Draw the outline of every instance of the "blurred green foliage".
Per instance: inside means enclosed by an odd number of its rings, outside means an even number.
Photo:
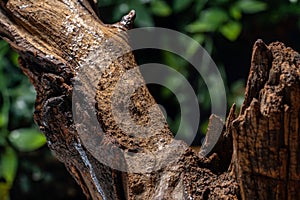
[[[300,47],[299,43],[300,7],[298,0],[283,1],[279,0],[159,0],[100,0],[98,4],[100,8],[100,14],[105,23],[113,23],[120,20],[122,16],[132,9],[136,9],[137,17],[135,23],[135,27],[158,26],[173,29],[188,35],[201,44],[212,57],[218,66],[227,90],[228,107],[235,102],[239,108],[243,100],[245,81],[249,69],[251,46],[257,37],[262,37],[269,42],[276,39],[291,45],[296,49]],[[5,42],[0,41],[0,200],[9,200],[10,189],[18,186],[17,193],[22,193],[21,198],[16,195],[11,195],[16,199],[24,199],[25,192],[34,192],[33,185],[25,174],[28,170],[33,173],[35,178],[43,175],[48,184],[53,176],[41,172],[40,168],[30,161],[20,159],[45,144],[45,138],[39,132],[33,122],[32,116],[34,104],[35,93],[33,87],[17,66],[17,54],[13,52]],[[156,62],[172,67],[186,77],[191,84],[197,94],[201,113],[201,122],[195,144],[200,144],[201,138],[206,131],[208,119],[210,112],[210,95],[202,78],[187,62],[178,56],[165,51],[153,53],[147,51],[146,55],[136,51],[136,57],[139,63]],[[187,131],[186,137],[190,137],[189,132],[189,122],[180,122],[180,109],[175,97],[169,88],[150,86],[151,91],[159,103],[165,107],[168,115],[168,122],[175,133],[180,123],[184,124]],[[165,77],[166,85],[173,84],[173,88],[180,87],[180,82],[173,77]],[[55,188],[57,192],[48,193],[49,199],[57,198],[54,196],[66,192],[62,181],[62,187]],[[194,56],[195,46],[189,46],[187,56]],[[42,156],[33,157],[41,159],[43,157],[50,161],[51,159],[48,153],[43,152]],[[36,194],[36,198],[32,195],[30,199],[46,198],[42,192]],[[214,89],[218,90],[217,84]]]
[[[18,55],[10,49],[7,43],[3,41],[0,41],[0,106],[0,172],[0,199],[7,200],[9,199],[9,191],[13,184],[16,174],[18,166],[18,152],[24,152],[36,150],[45,144],[46,140],[43,134],[41,134],[33,123],[33,116],[32,118],[35,95],[35,92],[33,87],[17,66],[17,59]]]

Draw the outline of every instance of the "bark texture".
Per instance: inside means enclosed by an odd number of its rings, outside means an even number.
[[[289,48],[285,47],[282,43],[276,42],[267,46],[259,39],[254,45],[250,72],[247,84],[245,100],[243,104],[238,118],[233,122],[234,152],[233,161],[241,192],[242,199],[300,199],[300,194],[298,191],[300,187],[300,131],[299,126],[300,118],[300,54]]]
[[[132,24],[136,13],[131,12],[114,25],[105,25],[99,20],[94,2],[86,0],[10,0],[0,2],[0,36],[7,41],[20,55],[19,63],[23,71],[27,75],[37,91],[35,120],[47,138],[49,148],[53,151],[59,160],[63,162],[70,173],[79,184],[88,199],[252,199],[296,199],[300,197],[296,190],[299,186],[299,142],[299,54],[279,43],[274,43],[267,47],[261,40],[254,44],[252,65],[247,86],[245,101],[238,117],[235,117],[235,106],[232,107],[225,123],[215,115],[211,116],[207,138],[198,155],[183,142],[174,140],[162,113],[149,92],[138,69],[129,45],[126,32]],[[217,131],[222,131],[218,143],[210,153],[206,149]]]

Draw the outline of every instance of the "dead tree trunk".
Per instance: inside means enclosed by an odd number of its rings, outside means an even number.
[[[276,42],[267,46],[259,39],[254,46],[252,57],[251,68],[249,76],[245,95],[245,99],[238,117],[233,123],[234,152],[232,161],[235,167],[235,172],[237,176],[243,199],[300,199],[300,194],[298,190],[300,187],[300,131],[299,126],[300,118],[300,86],[299,82],[300,72],[300,55],[290,48],[286,48],[282,43]]]
[[[174,140],[162,114],[146,87],[142,86],[143,80],[138,70],[126,38],[126,32],[134,20],[134,12],[128,13],[120,22],[113,25],[105,25],[99,20],[94,2],[87,0],[10,0],[0,2],[0,36],[11,44],[20,55],[19,64],[37,90],[35,120],[47,138],[49,147],[64,164],[89,199],[300,199],[297,189],[300,185],[300,174],[299,93],[300,58],[298,53],[280,43],[274,43],[268,46],[257,40],[254,46],[252,62],[244,103],[239,116],[235,118],[233,105],[228,117],[220,139],[214,149],[205,157],[201,156],[205,148],[200,151],[199,156],[183,142]],[[131,87],[139,88],[130,95],[128,110],[130,116],[138,126],[134,126],[123,118],[122,109],[126,108],[123,98]],[[224,124],[217,116],[211,116],[206,144],[209,144],[217,126]],[[163,124],[160,129],[153,128],[151,123]],[[124,79],[124,74],[129,76],[124,83],[119,84],[119,79]],[[149,114],[158,121],[149,120]],[[141,131],[143,127],[148,127],[147,131]]]

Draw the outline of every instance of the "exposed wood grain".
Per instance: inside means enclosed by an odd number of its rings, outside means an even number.
[[[278,42],[273,43],[267,46],[259,39],[254,46],[251,67],[246,90],[246,97],[239,116],[234,122],[234,149],[235,168],[241,190],[242,199],[300,199],[299,193],[295,192],[300,186],[300,156],[300,148],[299,144],[300,138],[299,124],[300,94],[300,57],[298,53]]]

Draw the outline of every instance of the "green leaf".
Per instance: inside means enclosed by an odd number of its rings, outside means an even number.
[[[186,29],[187,31],[192,33],[201,32],[213,32],[217,30],[222,24],[228,20],[228,16],[226,12],[222,9],[218,8],[212,8],[206,10],[201,13],[199,20],[196,21],[186,27]]]
[[[19,59],[19,54],[18,54],[14,51],[11,52],[11,56],[10,60],[12,61],[14,67],[15,66],[19,66],[18,57]]]
[[[185,9],[194,1],[192,0],[174,0],[173,7],[174,11],[177,12],[183,11]]]
[[[169,52],[163,52],[164,62],[165,60],[166,64],[179,72],[183,75],[187,75],[187,72],[185,67],[187,63],[185,60],[178,56]],[[167,79],[168,81],[168,78]]]
[[[167,98],[169,98],[172,94],[172,93],[169,89],[163,88],[162,87],[161,93],[162,97]]]
[[[225,37],[229,40],[231,41],[235,41],[240,34],[242,29],[242,27],[240,23],[238,22],[232,21],[224,25],[220,28],[220,31],[224,37]]]
[[[224,9],[217,8],[212,8],[205,10],[201,15],[202,22],[203,21],[208,23],[212,23],[215,27],[217,27],[221,24],[228,19],[228,16]]]
[[[213,39],[210,37],[206,37],[204,42],[203,45],[204,49],[208,52],[207,53],[211,55],[213,50],[214,44]]]
[[[195,34],[192,38],[198,42],[200,44],[202,44],[205,40],[205,35],[200,33],[201,34]]]
[[[19,150],[25,152],[32,151],[37,149],[44,145],[46,142],[45,136],[38,131],[37,129],[33,128],[22,128],[24,129],[19,129],[12,131],[9,135],[9,139],[12,144]]]
[[[194,22],[186,26],[185,30],[191,33],[197,33],[213,31],[215,29],[213,25],[205,22],[199,21],[195,21],[197,22]]]
[[[5,127],[7,125],[8,121],[7,115],[5,113],[1,112],[0,115],[0,128],[3,127]]]
[[[10,106],[9,96],[7,88],[5,88],[6,86],[4,82],[0,83],[0,91],[2,94],[2,106],[0,106],[0,128],[2,128],[6,129],[6,128],[8,125],[9,112]],[[5,75],[0,73],[0,80],[5,81]]]
[[[240,0],[242,1],[238,1],[235,6],[236,6],[245,13],[251,14],[266,10],[267,8],[267,4],[263,2],[258,1],[246,0]]]
[[[242,18],[242,14],[240,9],[236,6],[234,5],[235,6],[231,6],[229,10],[230,15],[233,19],[238,20],[240,20]]]
[[[0,59],[2,59],[3,58],[6,53],[7,55],[8,49],[9,51],[9,46],[7,42],[3,40],[0,40]]]
[[[6,183],[1,183],[0,181],[0,199],[3,200],[10,200],[10,186]]]
[[[194,3],[195,9],[195,13],[201,13],[202,12],[204,7],[205,7],[208,2],[208,0],[194,0],[195,4]]]
[[[0,133],[0,148],[4,148],[2,147],[7,145],[6,139],[6,135],[8,135],[3,131],[1,132]]]
[[[196,52],[198,49],[199,51],[199,44],[203,44],[203,41],[204,43],[206,36],[205,38],[205,34],[200,33],[198,34],[193,35],[193,39],[197,42],[194,43],[193,41],[191,44],[187,44],[187,49],[186,53],[187,57],[191,58]]]
[[[151,9],[152,13],[153,13],[158,16],[165,17],[170,15],[172,11],[168,4],[163,1],[159,0],[155,0],[151,1]]]
[[[210,121],[206,120],[202,123],[201,122],[200,129],[201,133],[206,134],[207,133],[208,123]]]
[[[2,177],[5,179],[5,183],[9,186],[11,186],[15,178],[16,173],[17,169],[18,161],[17,156],[15,152],[12,148],[7,146],[4,151],[0,158],[0,177]]]

